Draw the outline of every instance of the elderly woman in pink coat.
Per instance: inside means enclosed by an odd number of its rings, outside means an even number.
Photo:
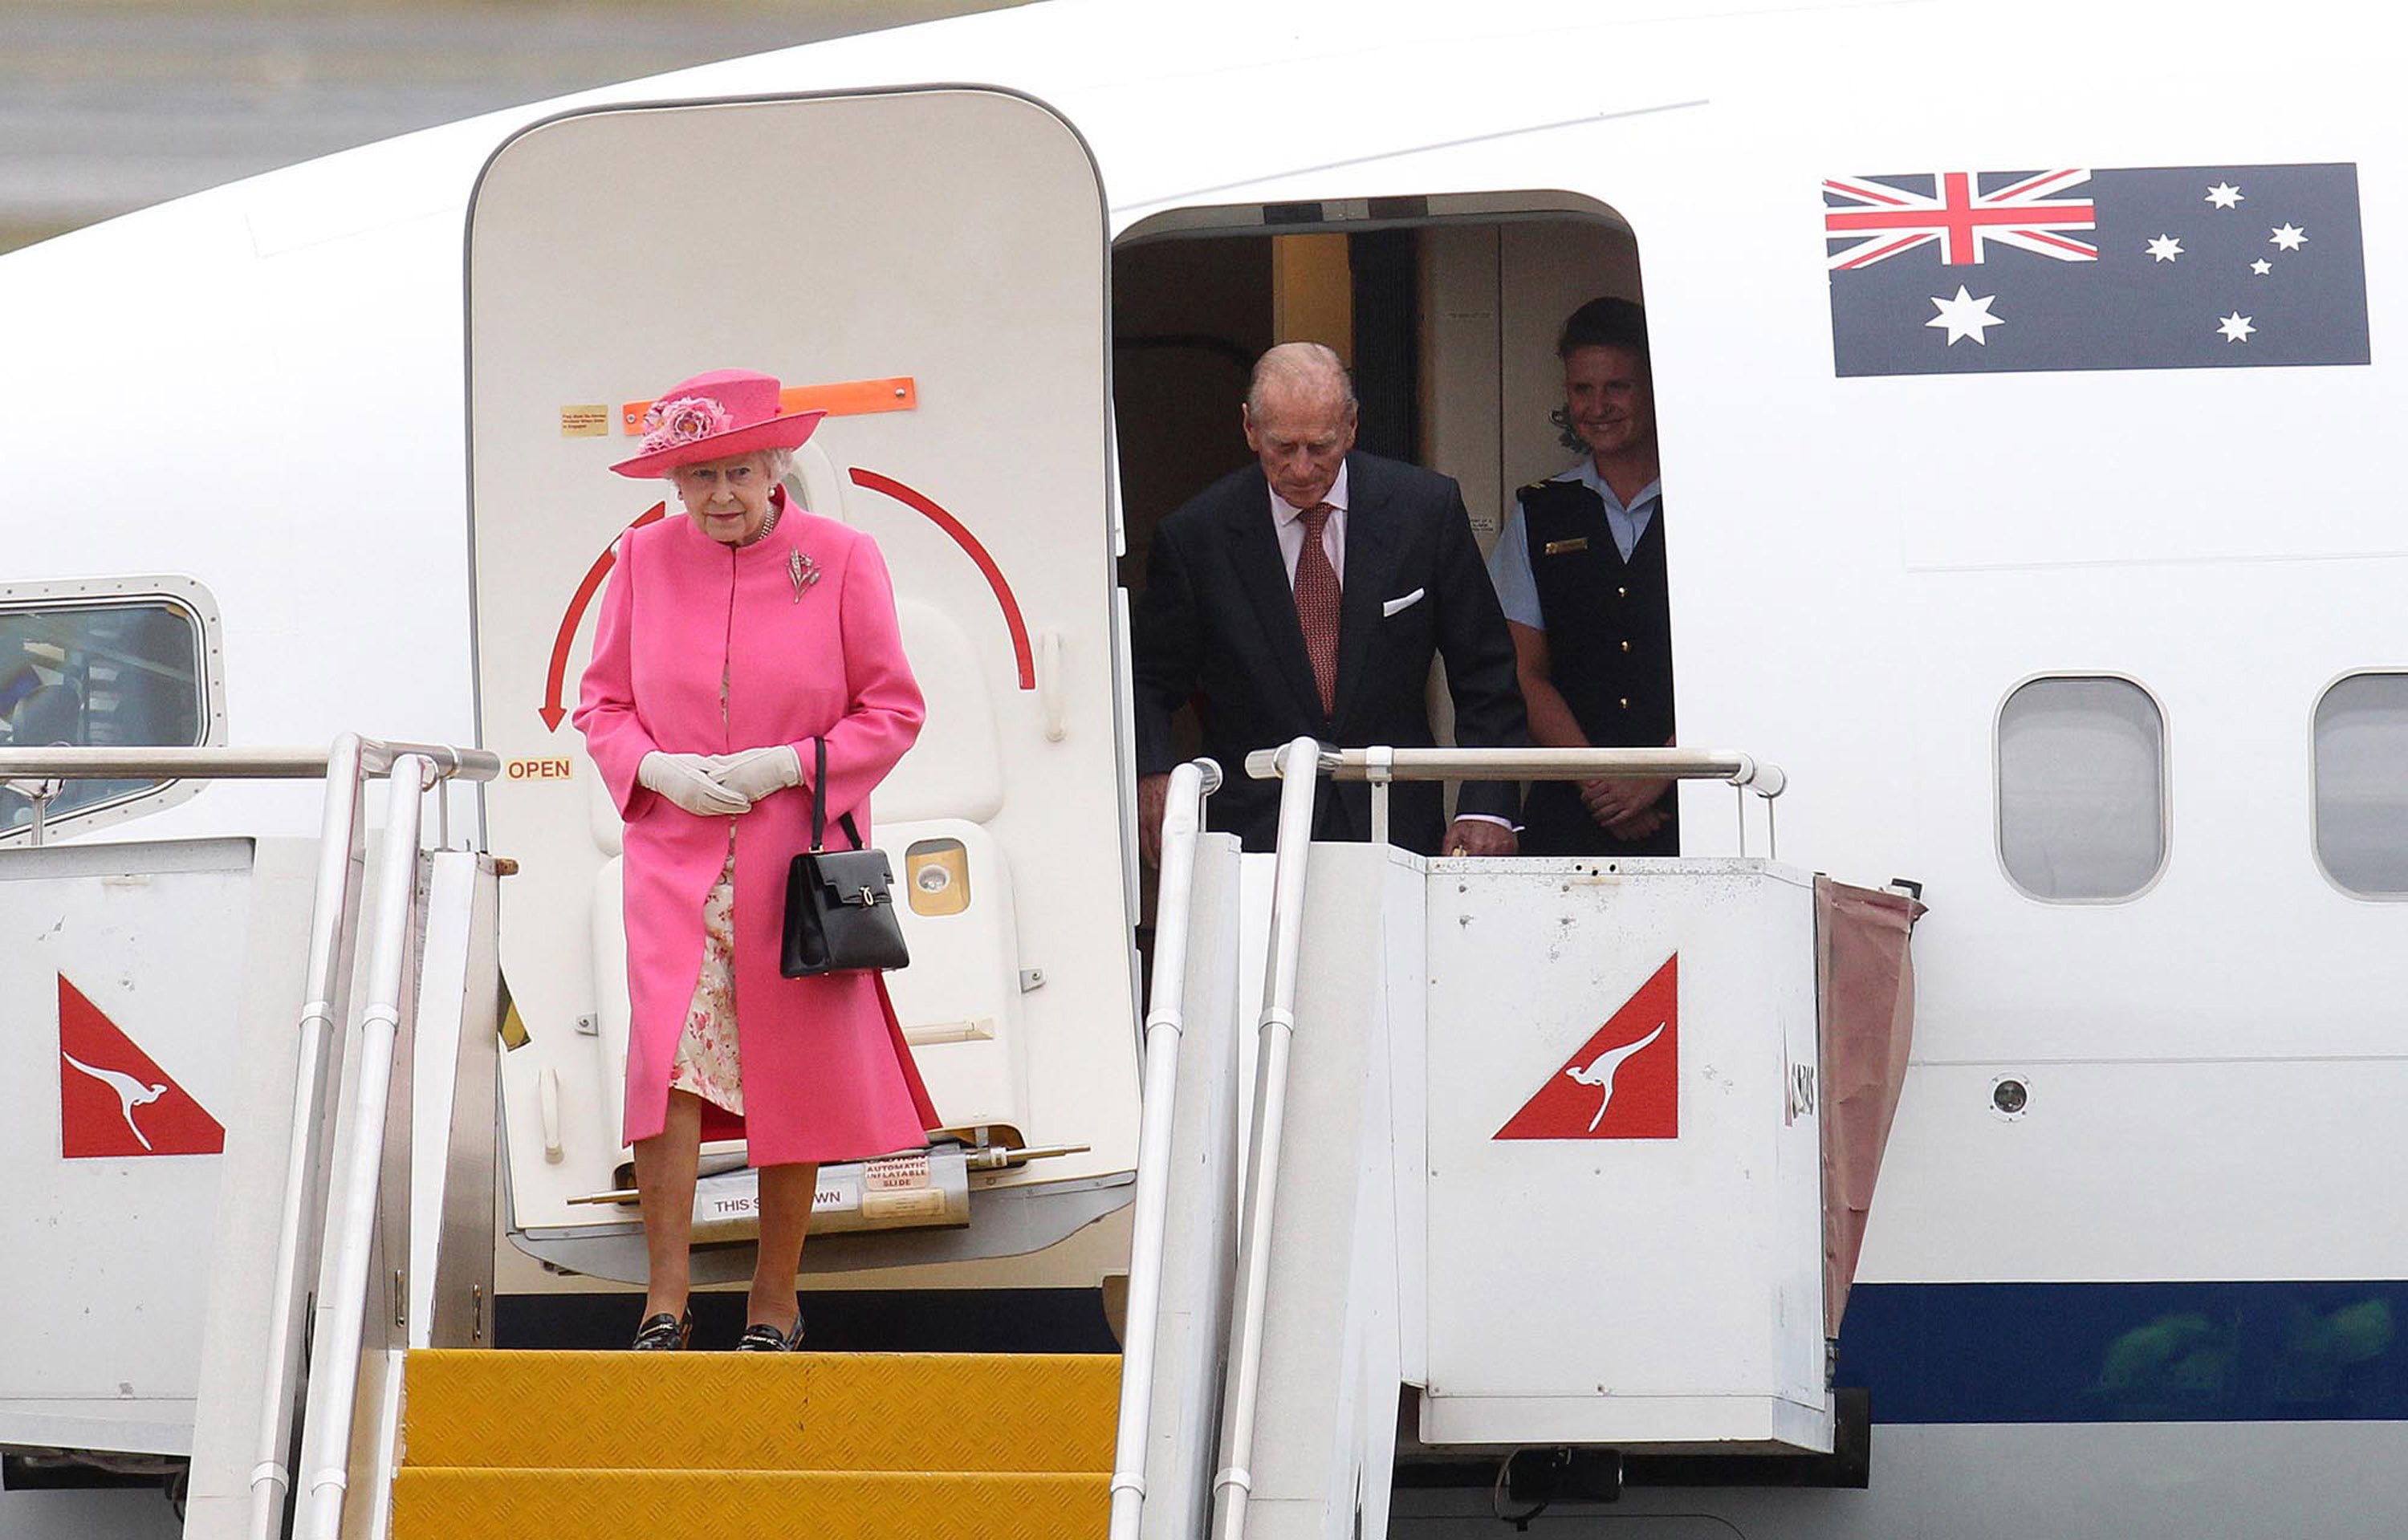
[[[684,510],[622,537],[575,720],[624,820],[624,911],[632,1012],[624,1121],[633,1147],[651,1270],[638,1348],[679,1348],[690,1341],[689,1238],[701,1139],[741,1136],[759,1173],[760,1238],[741,1349],[792,1350],[802,1339],[796,1280],[820,1163],[921,1147],[937,1119],[876,973],[784,978],[779,965],[785,869],[808,844],[812,799],[824,801],[829,829],[849,811],[868,840],[868,796],[915,740],[924,709],[900,642],[890,578],[868,536],[796,506],[781,483],[823,413],[781,414],[774,377],[727,369],[677,384],[652,408],[639,455],[611,468],[632,478],[666,477]],[[825,784],[809,785],[814,737],[826,743]]]

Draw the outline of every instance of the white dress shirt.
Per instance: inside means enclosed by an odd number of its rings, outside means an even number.
[[[1292,591],[1307,531],[1301,521],[1302,510],[1286,502],[1275,490],[1268,493],[1277,537]],[[1342,588],[1344,579],[1344,541],[1349,478],[1347,467],[1341,463],[1336,480],[1323,500],[1335,510],[1324,527],[1323,546]]]

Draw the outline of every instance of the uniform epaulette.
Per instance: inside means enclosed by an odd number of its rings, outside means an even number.
[[[1568,499],[1573,505],[1595,496],[1584,483],[1550,478],[1526,485],[1516,494],[1517,501],[1532,504]]]

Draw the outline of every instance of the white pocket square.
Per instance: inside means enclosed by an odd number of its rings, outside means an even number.
[[[1417,603],[1426,596],[1426,589],[1417,588],[1408,594],[1383,602],[1382,611],[1383,619],[1392,617]]]

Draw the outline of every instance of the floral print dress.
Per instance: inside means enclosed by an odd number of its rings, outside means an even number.
[[[700,971],[671,1065],[670,1089],[689,1091],[735,1116],[744,1112],[736,1010],[733,923],[734,836],[731,825],[728,859],[703,905],[704,943]]]

